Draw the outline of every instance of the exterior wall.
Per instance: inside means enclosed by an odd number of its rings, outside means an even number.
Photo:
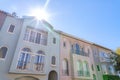
[[[61,63],[60,68],[60,80],[79,80],[77,79],[86,80],[92,80],[93,79],[92,74],[96,73],[95,72],[91,70],[91,65],[93,64],[94,66],[94,63],[92,53],[91,45],[87,43],[83,43],[85,42],[79,40],[72,37],[66,36],[68,35],[61,34],[60,39],[60,65]],[[90,77],[80,77],[77,75],[76,64],[77,60],[86,61],[88,62],[89,67]],[[79,55],[72,53],[71,48],[72,45],[76,43],[82,44],[80,45],[83,46],[84,44],[85,51],[86,53],[88,48],[90,50],[90,54],[89,57],[87,57]],[[62,72],[63,68],[62,70],[63,66],[62,68],[62,62],[65,58],[66,59],[68,60],[69,68],[69,75],[67,76],[63,75]],[[66,47],[63,46],[64,41],[66,43]]]
[[[77,80],[77,79],[88,80],[92,80],[93,79],[92,74],[93,73],[91,69],[91,65],[94,64],[93,59],[92,57],[91,59],[92,51],[90,45],[90,44],[84,42],[79,40],[72,39],[71,41],[71,45],[72,44],[78,43],[81,47],[82,48],[84,48],[84,53],[87,53],[87,49],[91,50],[90,51],[89,57],[87,56],[78,55],[74,53],[72,53],[73,62],[74,68],[73,66],[74,73],[74,77],[73,78]],[[88,63],[88,67],[90,75],[89,77],[82,76],[78,76],[77,69],[77,65],[76,67],[77,61],[79,61],[80,60],[82,62],[86,61]]]
[[[9,71],[10,65],[11,65],[14,54],[18,40],[21,29],[22,24],[22,20],[20,19],[15,18],[10,16],[8,16],[6,17],[0,32],[0,48],[3,47],[7,47],[8,49],[5,59],[0,58],[0,67],[1,65],[0,70],[0,79],[3,80],[13,80],[9,78],[10,76]],[[15,28],[13,33],[8,32],[8,30],[11,24],[15,25]]]
[[[37,22],[38,21],[33,21],[33,19],[29,18],[25,18],[24,21],[21,33],[20,34],[19,40],[17,45],[16,48],[14,56],[11,67],[10,66],[10,71],[8,72],[12,73],[10,74],[17,78],[18,75],[19,77],[21,73],[22,74],[29,75],[29,74],[33,77],[35,77],[41,80],[48,80],[49,72],[54,70],[55,71],[56,71],[58,76],[58,80],[59,80],[59,35],[56,33],[54,31],[51,27],[50,29],[50,26],[46,24],[43,23],[45,22],[39,22],[39,23],[38,25]],[[44,72],[38,72],[34,71],[33,67],[34,59],[33,61],[34,57],[33,59],[34,56],[32,56],[31,61],[30,69],[26,71],[18,70],[16,68],[18,61],[19,56],[20,54],[20,50],[25,47],[26,47],[27,47],[31,49],[33,53],[38,52],[36,51],[41,50],[45,52],[45,63],[44,70],[45,68]],[[28,42],[27,42],[23,40],[27,25],[28,26],[33,27],[33,28],[37,27],[39,29],[42,29],[48,32],[47,46],[46,44],[46,46],[44,45],[38,44],[40,45],[32,43]],[[51,60],[52,56],[55,56],[56,58],[56,65],[54,66],[51,65]],[[56,39],[56,44],[53,44],[53,40],[54,36]],[[37,25],[36,27],[36,23]]]
[[[6,18],[7,14],[5,13],[6,12],[0,11],[0,31],[3,26],[3,24]]]
[[[100,46],[92,45],[93,46],[94,58],[95,66],[99,65],[100,69],[100,71],[97,70],[97,66],[96,68],[97,78],[97,80],[103,80],[103,75],[107,74],[110,75],[115,75],[116,74],[114,70],[114,67],[113,69],[113,73],[111,73],[110,68],[110,66],[113,66],[113,64],[109,59],[111,57],[109,57],[111,54],[111,50],[99,47]],[[104,57],[100,57],[100,53],[103,52],[107,55],[108,55],[108,59],[103,59],[105,58]],[[106,67],[106,71],[105,69],[104,71],[105,68],[102,68],[102,66],[105,66]]]
[[[71,56],[70,51],[70,47],[71,47],[69,38],[65,36],[61,35],[60,36],[60,80],[72,80],[72,75],[73,77],[71,69],[72,65],[71,67],[72,63],[71,65],[72,62],[71,61],[70,54]],[[64,75],[63,72],[63,63],[61,62],[65,59],[67,59],[68,63],[68,68],[69,74],[68,75]],[[66,43],[66,47],[63,46],[63,42],[65,41]]]

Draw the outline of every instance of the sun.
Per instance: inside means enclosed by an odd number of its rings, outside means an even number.
[[[49,15],[46,11],[45,9],[35,8],[36,9],[32,9],[30,13],[30,15],[35,17],[36,19],[40,20],[45,19],[43,20],[48,20],[49,16]]]

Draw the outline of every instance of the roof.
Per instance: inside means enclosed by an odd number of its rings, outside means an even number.
[[[100,45],[93,42],[88,41],[84,39],[82,39],[72,35],[59,30],[56,30],[57,33],[70,37],[81,41],[92,45],[97,46],[101,48],[102,48],[112,51],[112,50],[106,47]]]

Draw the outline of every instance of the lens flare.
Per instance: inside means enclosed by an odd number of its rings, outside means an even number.
[[[44,10],[46,9],[34,8],[36,9],[32,9],[30,13],[30,16],[34,16],[36,19],[40,20],[45,19],[43,20],[48,20],[49,16],[49,14]]]

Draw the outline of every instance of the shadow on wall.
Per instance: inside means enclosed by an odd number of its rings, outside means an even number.
[[[24,76],[20,77],[15,79],[16,80],[38,80],[40,79],[30,76]]]

